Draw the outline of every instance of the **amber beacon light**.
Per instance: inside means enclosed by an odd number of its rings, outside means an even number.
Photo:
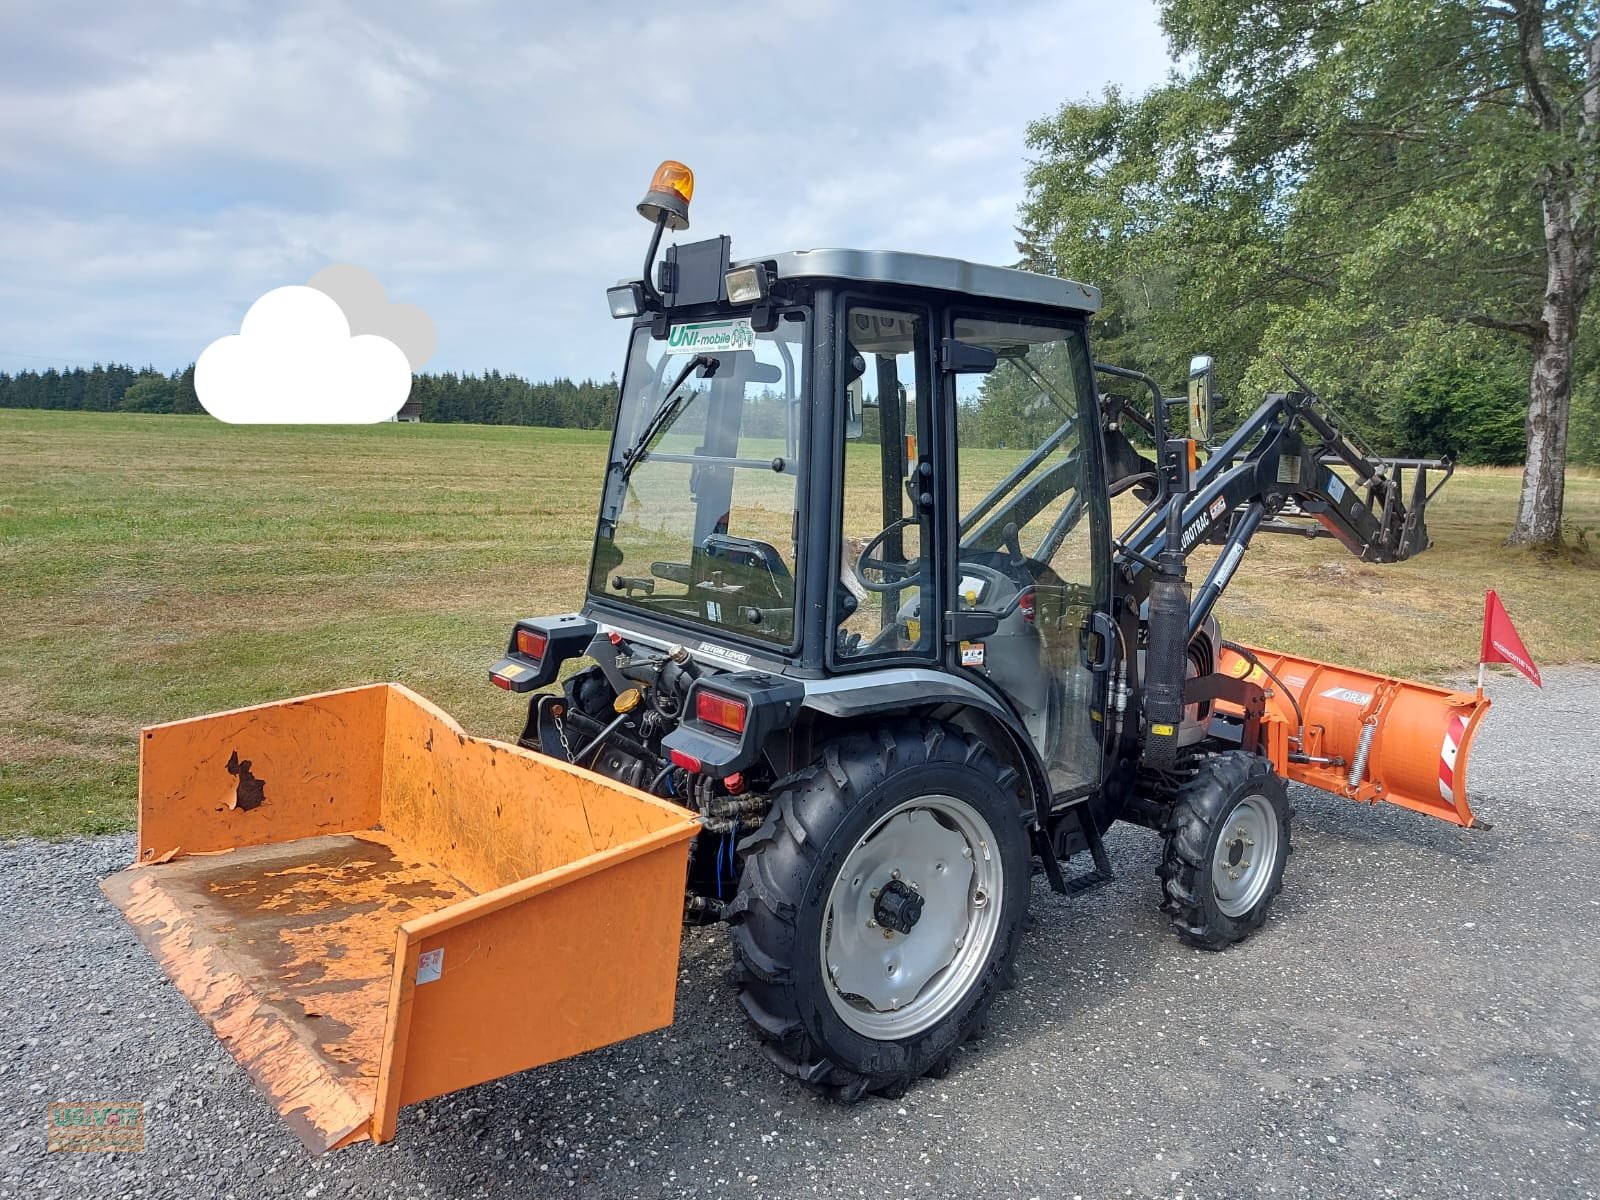
[[[682,163],[674,160],[666,160],[659,165],[651,179],[646,196],[637,206],[638,212],[652,223],[659,222],[664,215],[666,227],[674,232],[689,228],[688,209],[693,194],[694,178],[692,170]]]

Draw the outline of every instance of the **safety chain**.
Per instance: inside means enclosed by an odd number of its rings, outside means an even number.
[[[564,753],[569,763],[575,763],[574,753],[568,739],[564,724],[561,719],[562,708],[559,704],[552,706],[552,718]]]

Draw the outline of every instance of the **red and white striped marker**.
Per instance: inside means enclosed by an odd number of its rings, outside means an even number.
[[[1457,714],[1451,718],[1441,749],[1439,767],[1439,789],[1441,797],[1447,802],[1454,805],[1455,801],[1454,791],[1456,762],[1459,748],[1465,735],[1467,721],[1465,716]]]

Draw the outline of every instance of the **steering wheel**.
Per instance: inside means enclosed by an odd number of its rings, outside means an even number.
[[[893,593],[920,582],[923,572],[923,567],[919,558],[914,566],[910,563],[892,563],[873,556],[873,551],[883,543],[891,533],[918,522],[921,518],[913,516],[903,518],[885,527],[864,546],[853,568],[856,579],[866,590],[880,594]],[[869,580],[865,574],[869,569],[885,576],[882,583]]]

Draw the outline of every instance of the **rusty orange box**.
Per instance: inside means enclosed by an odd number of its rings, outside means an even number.
[[[670,1024],[673,1012],[688,845],[698,827],[692,814],[633,788],[517,747],[466,735],[448,715],[399,684],[342,690],[151,727],[141,738],[138,864],[104,881],[103,888],[172,978],[309,1148],[321,1151],[366,1138],[390,1140],[401,1106],[577,1054]]]

